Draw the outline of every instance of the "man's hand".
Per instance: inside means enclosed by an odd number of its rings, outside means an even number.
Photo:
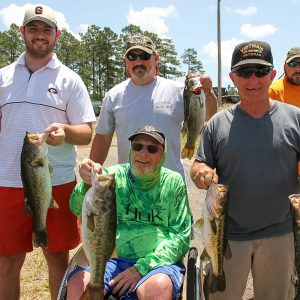
[[[52,146],[58,146],[64,143],[65,139],[65,137],[64,124],[57,123],[53,123],[47,127],[45,131],[49,131],[50,133],[46,143]]]
[[[100,174],[102,173],[102,169],[100,164],[94,162],[90,159],[83,159],[81,163],[79,165],[79,174],[82,179],[86,184],[91,185],[91,169],[94,164],[94,166],[95,170]]]
[[[109,283],[110,286],[114,286],[113,289],[113,294],[118,294],[119,296],[122,295],[127,292],[132,292],[134,288],[138,282],[142,277],[142,276],[137,270],[134,266],[132,266],[119,274],[112,280]]]
[[[209,167],[204,163],[198,162],[197,161],[192,165],[191,172],[191,178],[195,184],[197,188],[202,189],[208,189],[213,179],[214,183],[218,183],[218,177],[215,173],[214,170]]]
[[[212,90],[212,82],[211,77],[207,74],[202,74],[200,78],[200,82],[202,86],[202,88],[205,94],[210,93]]]

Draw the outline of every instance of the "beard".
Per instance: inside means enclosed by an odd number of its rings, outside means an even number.
[[[43,58],[48,56],[54,49],[55,43],[51,43],[45,44],[44,43],[43,48],[36,47],[34,43],[35,41],[36,40],[32,40],[32,42],[25,41],[25,46],[26,50],[32,57],[39,58]]]
[[[300,72],[296,72],[298,73],[295,73],[291,76],[285,76],[287,81],[294,85],[300,85]]]

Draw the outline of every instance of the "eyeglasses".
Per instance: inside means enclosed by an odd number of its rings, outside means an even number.
[[[300,62],[296,61],[289,61],[291,62],[287,63],[288,66],[292,68],[294,68],[298,66],[300,66]]]
[[[133,150],[138,152],[145,148],[147,149],[147,150],[150,154],[154,154],[158,152],[159,148],[158,146],[154,145],[144,145],[140,143],[134,143],[136,142],[132,143],[131,144],[132,151]]]
[[[249,68],[239,69],[235,71],[233,71],[237,76],[242,78],[249,79],[254,73],[256,77],[261,78],[267,75],[272,71],[272,67],[264,67],[262,68]]]
[[[128,52],[130,53],[127,53],[126,57],[127,57],[129,61],[134,61],[138,59],[143,60],[141,61],[149,60],[152,54],[150,54],[146,52],[142,52],[141,54],[137,54],[132,52]]]

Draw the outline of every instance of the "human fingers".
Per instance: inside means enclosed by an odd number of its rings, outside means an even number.
[[[88,184],[91,184],[91,170],[93,163],[93,161],[89,159],[84,159],[80,162],[79,167],[79,174],[83,181]]]

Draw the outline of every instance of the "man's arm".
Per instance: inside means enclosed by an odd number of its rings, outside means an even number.
[[[106,159],[108,154],[109,149],[111,145],[113,134],[109,135],[106,135],[96,134],[93,140],[91,149],[90,154],[90,159],[93,161],[102,165]]]
[[[50,131],[50,134],[47,140],[47,143],[53,146],[57,146],[62,144],[64,142],[74,145],[86,145],[91,142],[92,134],[92,123],[86,123],[77,125],[73,125],[58,123],[54,123],[49,125],[46,129],[46,131]]]
[[[191,168],[190,174],[191,178],[198,189],[208,189],[213,179],[217,184],[218,180],[218,176],[215,173],[213,169],[211,168],[206,164],[202,162],[195,160]]]

